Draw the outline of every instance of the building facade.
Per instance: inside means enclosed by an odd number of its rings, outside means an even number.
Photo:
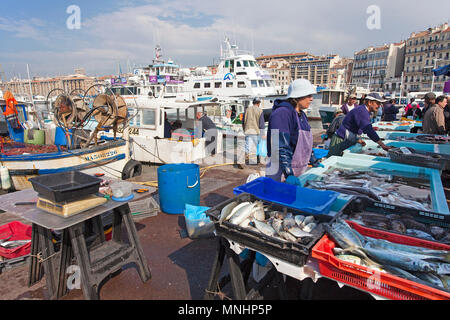
[[[271,76],[274,81],[277,88],[278,94],[282,94],[286,93],[289,86],[291,82],[291,76],[289,64],[286,60],[282,59],[276,59],[269,62],[262,62],[260,65],[263,69],[265,71]]]
[[[329,55],[319,56],[309,55],[302,58],[298,61],[290,63],[291,72],[291,76],[292,80],[299,79],[305,79],[309,80],[312,84],[321,87],[329,87],[330,83],[330,70],[342,59],[337,55]]]
[[[428,29],[428,30],[416,33],[412,33],[406,42],[406,49],[404,71],[405,89],[409,92],[420,92],[431,91],[440,92],[444,89],[445,76],[433,77],[433,69],[450,64],[450,29],[447,23],[437,27]]]
[[[380,92],[400,90],[397,86],[397,82],[392,80],[398,78],[402,75],[405,56],[405,42],[401,42],[375,47],[370,47],[355,53],[354,58],[354,62],[352,74],[352,83],[358,86],[370,88],[371,90]],[[394,87],[391,86],[395,83]]]
[[[295,53],[281,54],[261,56],[256,58],[256,62],[257,61],[259,65],[266,65],[271,62],[279,60],[284,62],[291,63],[298,61],[303,58],[309,55],[307,52],[301,52],[299,53]]]
[[[80,94],[80,91],[84,92],[93,85],[97,83],[97,81],[94,77],[90,77],[80,74],[76,74],[68,76],[51,78],[42,78],[36,77],[31,80],[31,88],[33,96],[41,96],[46,97],[53,89],[63,89],[66,93],[70,93],[75,90]],[[25,79],[13,79],[9,81],[0,83],[0,90],[4,92],[8,90],[18,96],[29,96],[30,92],[30,81]]]
[[[338,82],[339,75],[341,75],[341,83],[350,84],[351,82],[353,66],[353,59],[347,58],[342,58],[339,60],[332,66],[330,68],[329,87],[331,88],[335,88]]]

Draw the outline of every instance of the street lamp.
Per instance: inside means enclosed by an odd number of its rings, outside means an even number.
[[[434,80],[435,76],[433,70],[436,69],[437,65],[436,63],[437,61],[441,61],[443,59],[439,59],[435,58],[434,60],[433,58],[434,64],[434,68],[430,71],[432,71],[432,77],[431,92],[433,92],[434,86]]]

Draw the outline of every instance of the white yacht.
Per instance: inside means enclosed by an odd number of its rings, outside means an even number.
[[[225,38],[225,47],[221,49],[222,53],[219,65],[215,68],[196,68],[186,75],[185,80],[185,91],[191,91],[201,95],[207,95],[225,97],[258,97],[262,98],[270,96],[275,96],[277,93],[274,81],[271,76],[262,69],[258,64],[254,56],[247,52],[238,49],[237,45],[231,45],[229,39]]]
[[[149,99],[159,97],[163,91],[163,98],[174,98],[183,90],[183,81],[180,75],[180,66],[176,64],[170,59],[166,62],[162,59],[161,48],[158,44],[155,49],[155,57],[152,64],[144,67],[134,69],[132,77],[119,77],[111,80],[106,84],[111,85],[111,91],[122,96],[126,100],[134,99],[136,97],[148,97]]]

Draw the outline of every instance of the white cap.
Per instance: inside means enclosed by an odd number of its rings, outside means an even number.
[[[292,82],[288,89],[288,93],[287,98],[298,98],[305,97],[310,95],[317,94],[317,90],[316,89],[311,83],[311,82],[305,79],[297,79]]]

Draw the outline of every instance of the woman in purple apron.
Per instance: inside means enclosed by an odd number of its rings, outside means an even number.
[[[275,100],[271,115],[269,121],[267,136],[267,144],[269,161],[266,168],[266,176],[276,181],[298,184],[298,177],[304,173],[310,163],[317,164],[317,161],[313,155],[312,151],[313,143],[313,135],[304,110],[308,109],[313,99],[313,95],[317,93],[316,89],[307,79],[296,79],[290,86],[288,90],[287,100]]]

